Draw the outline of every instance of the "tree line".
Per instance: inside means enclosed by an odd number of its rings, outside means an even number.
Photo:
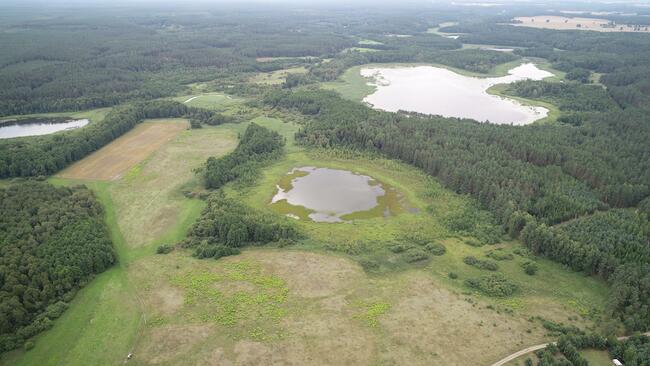
[[[84,187],[55,187],[45,182],[21,181],[0,189],[0,353],[20,346],[28,339],[52,326],[52,321],[62,314],[78,289],[82,287],[96,275],[109,268],[116,260],[109,234],[103,219],[103,209],[89,190]]]
[[[182,103],[168,100],[155,100],[157,101],[142,102],[116,107],[107,114],[102,121],[93,121],[85,127],[65,132],[48,135],[0,140],[0,178],[38,176],[44,176],[56,173],[70,164],[92,153],[130,130],[144,119],[151,118],[186,117],[193,121],[194,125],[203,123],[210,124],[218,124],[232,121],[215,112],[198,108],[188,107]]]
[[[285,143],[284,139],[276,132],[256,124],[251,123],[244,132],[236,149],[232,152],[220,158],[210,157],[207,161],[205,166],[204,175],[206,186],[210,189],[217,189],[229,182],[236,180],[244,182],[253,180],[258,174],[262,164],[271,159],[275,159],[282,153],[282,149]]]

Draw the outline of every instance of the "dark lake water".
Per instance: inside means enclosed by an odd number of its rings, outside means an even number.
[[[383,216],[387,210],[386,198],[391,192],[386,190],[379,182],[370,177],[349,171],[326,168],[302,167],[292,170],[278,186],[278,190],[271,203],[275,205],[286,215],[299,219],[308,219],[319,222],[338,222],[346,220],[346,215],[375,210],[377,215]]]
[[[79,128],[89,124],[89,119],[51,118],[53,119],[35,119],[6,122],[0,124],[0,139],[41,135],[45,135],[61,131]]]

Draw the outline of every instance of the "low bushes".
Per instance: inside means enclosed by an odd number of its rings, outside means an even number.
[[[489,296],[500,297],[505,297],[510,296],[518,290],[517,286],[501,274],[493,274],[485,276],[477,278],[467,279],[465,282],[466,285],[483,293]]]
[[[473,266],[477,268],[491,271],[495,271],[498,270],[498,266],[495,262],[488,260],[484,260],[478,259],[472,256],[468,256],[463,259],[463,263]]]

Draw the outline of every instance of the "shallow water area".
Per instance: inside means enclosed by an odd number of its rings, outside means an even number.
[[[507,84],[526,79],[539,80],[552,76],[552,73],[540,69],[531,63],[525,63],[508,71],[508,75],[501,77],[484,78],[465,76],[441,67],[427,66],[371,67],[361,69],[361,75],[373,80],[372,84],[378,89],[363,100],[377,109],[395,112],[402,110],[449,117],[470,118],[482,122],[504,124],[525,125],[546,117],[549,109],[535,106],[525,106],[515,100],[488,94],[486,89],[498,84]]]
[[[77,119],[54,118],[52,119],[36,119],[12,121],[8,121],[0,124],[0,139],[6,139],[10,138],[43,135],[50,134],[61,131],[74,129],[82,127],[89,123],[89,119]]]
[[[301,167],[292,169],[277,185],[277,192],[271,200],[272,207],[290,217],[302,220],[320,222],[339,222],[361,218],[388,216],[396,213],[403,200],[394,188],[386,186],[368,176],[349,171],[327,168]]]

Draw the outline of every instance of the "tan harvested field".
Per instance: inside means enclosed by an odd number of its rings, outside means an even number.
[[[181,119],[168,119],[164,120],[151,120],[143,122],[124,135],[61,172],[58,176],[62,178],[88,180],[118,180],[131,168],[145,159],[164,144],[172,139],[182,131],[188,128],[188,121]]]
[[[544,29],[565,30],[587,30],[603,32],[638,32],[646,33],[650,32],[649,28],[645,26],[635,29],[632,25],[619,24],[613,26],[607,26],[609,21],[604,19],[572,17],[554,16],[534,16],[532,17],[517,17],[513,19],[522,22],[511,25]]]

